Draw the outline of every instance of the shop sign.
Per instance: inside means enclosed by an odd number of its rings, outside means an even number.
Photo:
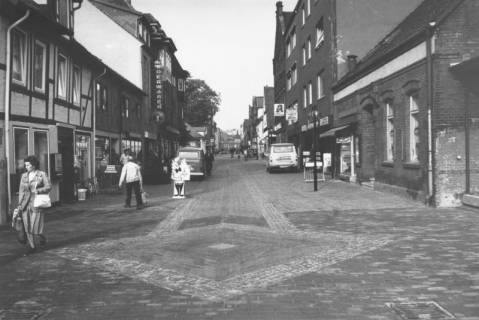
[[[336,143],[339,144],[346,144],[351,143],[351,137],[338,137],[340,138],[336,138]]]
[[[307,131],[307,127],[308,127],[306,124],[301,126],[301,131],[303,132]]]
[[[285,115],[285,105],[280,103],[276,104],[274,104],[274,116],[277,117],[281,117]]]
[[[106,169],[105,169],[104,173],[117,173],[117,171],[115,165],[107,165]]]
[[[278,124],[274,126],[274,131],[278,131],[278,130],[282,129],[282,125],[283,124],[279,123]]]
[[[286,120],[291,124],[297,122],[298,118],[298,106],[296,103],[286,109]]]
[[[321,118],[319,121],[319,126],[324,126],[329,124],[329,116],[328,116]]]
[[[155,65],[156,81],[156,87],[155,85],[156,92],[156,99],[157,107],[158,109],[162,109],[162,96],[163,90],[162,79],[163,71],[162,64],[160,60],[155,60],[154,65]]]

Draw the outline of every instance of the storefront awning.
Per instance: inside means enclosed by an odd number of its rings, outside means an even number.
[[[328,137],[332,137],[335,136],[336,132],[342,130],[343,130],[349,127],[349,125],[345,125],[343,126],[342,126],[330,129],[327,131],[321,134],[320,133],[320,138]]]

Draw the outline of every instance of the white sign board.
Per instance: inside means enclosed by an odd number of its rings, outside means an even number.
[[[298,106],[297,104],[293,104],[292,106],[286,109],[286,119],[288,122],[289,123],[293,123],[297,122],[298,118],[298,109],[297,111]]]
[[[277,117],[281,117],[285,115],[285,105],[280,103],[276,104],[274,104],[274,116]]]

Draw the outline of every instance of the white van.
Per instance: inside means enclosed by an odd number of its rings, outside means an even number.
[[[294,144],[290,143],[276,143],[271,145],[270,153],[269,154],[267,164],[267,171],[270,172],[275,169],[282,170],[286,169],[297,171],[298,167],[298,156]]]

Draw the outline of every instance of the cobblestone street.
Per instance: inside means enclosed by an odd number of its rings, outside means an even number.
[[[8,227],[0,228],[0,319],[341,319],[448,319],[479,320],[479,211],[470,208],[432,209],[396,196],[337,181],[319,182],[319,192],[313,192],[313,184],[304,182],[302,173],[267,173],[263,161],[219,158],[215,161],[212,176],[202,181],[190,181],[186,187],[186,200],[171,199],[171,185],[145,186],[150,197],[148,206],[142,210],[123,209],[123,195],[98,195],[84,202],[56,207],[47,212],[45,228],[48,242],[45,250],[30,255],[16,242],[14,232]],[[407,308],[416,309],[417,318]]]

